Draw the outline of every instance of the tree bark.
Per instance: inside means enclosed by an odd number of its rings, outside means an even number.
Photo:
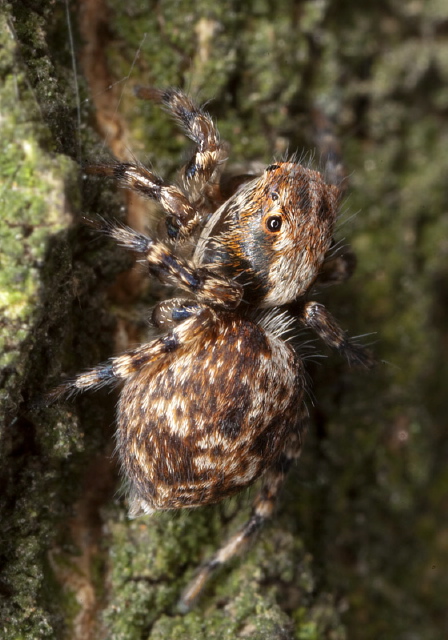
[[[3,154],[0,164],[1,193],[0,458],[0,638],[166,639],[249,638],[254,640],[299,638],[437,638],[448,634],[445,611],[447,590],[446,429],[448,234],[447,149],[448,10],[437,0],[410,3],[388,0],[362,7],[357,0],[197,1],[83,0],[68,2],[18,0],[0,7],[1,122]],[[129,521],[113,453],[114,394],[93,393],[55,407],[44,407],[43,396],[63,379],[145,339],[141,309],[152,304],[145,277],[126,254],[83,223],[82,215],[115,216],[142,230],[152,212],[149,205],[103,181],[82,178],[82,164],[114,157],[127,161],[136,156],[170,179],[187,145],[175,125],[156,107],[133,98],[134,85],[179,86],[207,105],[232,148],[230,161],[242,165],[315,148],[311,112],[318,105],[335,123],[350,179],[338,237],[348,239],[358,255],[358,269],[352,280],[319,296],[351,335],[374,332],[370,340],[380,363],[373,372],[354,371],[333,355],[318,367],[311,361],[313,425],[300,466],[292,472],[275,519],[246,556],[217,576],[194,611],[181,617],[174,605],[198,563],[249,516],[250,496],[212,508]]]

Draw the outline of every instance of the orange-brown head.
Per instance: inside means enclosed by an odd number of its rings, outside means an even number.
[[[279,162],[268,167],[260,177],[244,185],[212,215],[201,235],[196,253],[197,260],[204,265],[217,265],[227,277],[236,277],[244,285],[245,299],[265,307],[287,304],[305,293],[317,277],[325,256],[331,244],[338,208],[339,189],[325,183],[322,174],[294,162]]]

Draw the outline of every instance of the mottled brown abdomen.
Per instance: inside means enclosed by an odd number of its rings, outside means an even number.
[[[280,457],[287,443],[289,433],[298,429],[303,397],[303,365],[291,347],[249,320],[233,314],[220,312],[207,321],[200,334],[187,345],[162,355],[127,380],[120,398],[118,425],[119,450],[124,471],[133,484],[133,512],[176,508],[197,506],[217,502],[249,485]]]

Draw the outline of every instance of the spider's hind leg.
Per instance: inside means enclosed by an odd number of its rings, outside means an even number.
[[[238,532],[228,539],[214,555],[201,566],[197,574],[184,591],[178,604],[178,609],[183,613],[189,611],[201,595],[209,579],[218,569],[238,555],[252,543],[255,537],[266,521],[272,517],[276,505],[277,499],[291,465],[300,455],[302,442],[306,424],[307,418],[303,418],[300,430],[292,435],[280,459],[266,472],[261,490],[256,496],[249,519]]]

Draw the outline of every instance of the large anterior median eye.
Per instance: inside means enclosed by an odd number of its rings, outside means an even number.
[[[279,215],[272,215],[265,218],[264,223],[266,230],[272,233],[276,233],[280,231],[282,224],[282,217]]]

